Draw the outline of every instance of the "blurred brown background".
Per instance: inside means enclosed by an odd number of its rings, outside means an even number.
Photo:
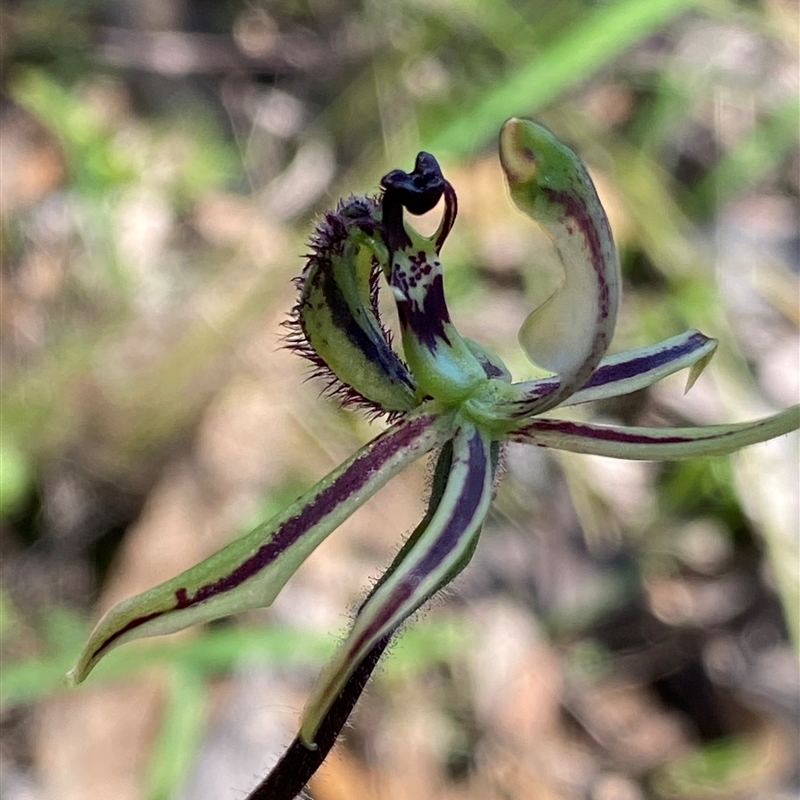
[[[295,497],[381,428],[319,396],[305,365],[280,345],[313,217],[345,194],[371,192],[389,168],[410,168],[417,149],[432,149],[458,193],[461,215],[444,251],[450,307],[460,330],[494,347],[521,378],[526,370],[514,338],[527,309],[523,276],[547,257],[545,240],[509,203],[494,152],[496,131],[508,115],[535,116],[575,146],[591,166],[621,249],[626,294],[613,350],[639,346],[695,326],[722,341],[712,366],[684,398],[682,377],[595,409],[598,417],[634,424],[700,424],[756,417],[797,401],[799,389],[798,12],[795,2],[507,0],[326,0],[216,3],[205,0],[33,0],[3,4],[0,171],[1,290],[0,573],[0,796],[6,800],[238,798],[257,783],[293,736],[312,681],[365,590],[422,514],[426,464],[399,477],[318,549],[269,609],[199,630],[121,647],[76,691],[60,683],[92,621],[113,602],[177,573]],[[309,788],[313,800],[700,800],[704,798],[790,800],[800,789],[798,746],[798,464],[796,435],[725,458],[669,465],[618,462],[511,447],[505,454],[505,477],[474,561],[452,589],[409,628],[369,687],[341,744]]]

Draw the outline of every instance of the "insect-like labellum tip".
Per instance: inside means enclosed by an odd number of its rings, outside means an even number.
[[[382,200],[383,220],[386,242],[391,252],[409,246],[411,242],[403,223],[403,210],[418,216],[432,210],[444,195],[445,201],[445,211],[443,220],[435,239],[438,253],[455,220],[457,206],[455,193],[451,185],[444,177],[435,156],[421,151],[417,156],[413,171],[409,173],[396,169],[386,174],[381,181],[384,192]]]

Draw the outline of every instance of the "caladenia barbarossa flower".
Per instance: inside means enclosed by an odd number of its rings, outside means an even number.
[[[353,197],[323,216],[312,239],[306,268],[298,281],[299,297],[290,322],[289,344],[314,363],[333,393],[391,421],[389,427],[285,510],[193,568],[111,609],[96,627],[68,678],[78,684],[110,649],[135,638],[166,633],[243,610],[269,605],[305,558],[332,531],[401,470],[428,452],[437,453],[427,513],[356,612],[351,630],[319,678],[306,707],[297,739],[251,798],[294,798],[326,756],[382,653],[405,620],[458,575],[471,558],[492,498],[501,444],[508,441],[627,459],[668,460],[723,454],[800,428],[800,405],[751,423],[672,429],[636,428],[561,419],[548,414],[555,409],[633,392],[679,370],[689,369],[687,390],[711,358],[717,343],[694,329],[652,346],[607,356],[621,295],[618,259],[609,224],[586,168],[576,155],[539,124],[513,118],[502,126],[499,155],[514,202],[548,232],[564,266],[560,286],[524,321],[519,340],[530,359],[551,374],[538,380],[514,383],[501,360],[481,344],[461,336],[452,323],[445,299],[440,252],[456,218],[456,196],[432,155],[420,153],[412,173],[396,170],[384,176],[378,197]],[[387,283],[396,304],[402,340],[402,357],[379,319],[377,296],[380,282]],[[405,219],[432,210],[443,198],[444,212],[437,232],[422,237]]]

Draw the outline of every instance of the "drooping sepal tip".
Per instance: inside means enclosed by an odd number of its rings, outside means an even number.
[[[712,359],[718,347],[718,340],[714,339],[709,339],[710,350],[701,358],[691,365],[684,389],[684,394],[688,393]]]
[[[454,423],[452,415],[422,411],[409,413],[362,448],[279,514],[234,540],[221,550],[177,576],[111,608],[95,626],[69,675],[71,684],[80,683],[109,650],[134,639],[174,632],[195,624],[206,622],[246,610],[268,606],[304,560],[326,537],[395,475],[424,454],[440,446],[451,437]]]

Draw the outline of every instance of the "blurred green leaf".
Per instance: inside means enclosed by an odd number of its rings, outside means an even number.
[[[73,184],[77,190],[94,195],[99,195],[128,184],[135,178],[136,171],[124,148],[119,145],[73,89],[66,88],[42,71],[30,69],[16,78],[11,86],[11,95],[15,101],[35,116],[56,135],[61,143]]]
[[[96,669],[92,679],[93,685],[127,676],[151,665],[167,665],[178,670],[192,670],[198,677],[226,672],[238,664],[267,662],[273,664],[320,663],[332,653],[334,642],[329,634],[271,625],[251,626],[226,625],[211,628],[192,638],[180,637],[161,638],[110,653]],[[0,687],[0,705],[8,706],[32,701],[65,689],[64,676],[76,658],[86,634],[86,625],[73,613],[55,607],[44,616],[49,655],[3,665]],[[460,624],[445,620],[429,620],[411,628],[395,647],[398,660],[393,669],[411,670],[453,654],[464,646],[466,634]]]
[[[146,797],[150,800],[168,800],[177,796],[187,777],[205,731],[208,708],[207,693],[208,689],[202,675],[188,665],[172,667],[162,722],[152,755],[147,778]]]
[[[791,98],[766,119],[754,127],[751,132],[718,163],[692,191],[695,201],[704,212],[724,203],[736,195],[753,187],[768,171],[777,167],[796,148],[800,131],[800,101],[796,98]]]
[[[19,613],[15,606],[9,597],[7,592],[0,587],[0,643],[4,643],[9,640],[17,633],[20,623]],[[0,674],[0,681],[2,677]]]
[[[716,740],[701,747],[657,772],[653,782],[658,797],[671,798],[725,798],[745,796],[740,792],[746,791],[744,784],[756,778],[764,754],[757,737],[734,737]]]
[[[468,650],[472,639],[469,629],[464,620],[456,616],[447,615],[421,621],[405,629],[392,647],[389,656],[384,663],[386,674],[390,677],[402,676],[422,670],[431,664],[442,661],[451,661],[459,654]]]
[[[565,32],[546,49],[521,68],[478,98],[473,108],[463,111],[430,137],[426,148],[433,152],[447,151],[455,156],[465,156],[496,136],[502,121],[513,115],[529,115],[588,77],[603,65],[620,54],[628,47],[662,27],[684,11],[705,5],[702,0],[620,0],[598,6]]]
[[[664,467],[660,482],[660,507],[665,515],[692,518],[700,515],[715,516],[723,522],[728,530],[734,532],[746,526],[746,521],[737,497],[730,460],[725,457],[714,457],[669,464]]]
[[[33,476],[33,470],[28,460],[9,438],[0,436],[0,520],[17,509],[24,501],[32,486]]]

